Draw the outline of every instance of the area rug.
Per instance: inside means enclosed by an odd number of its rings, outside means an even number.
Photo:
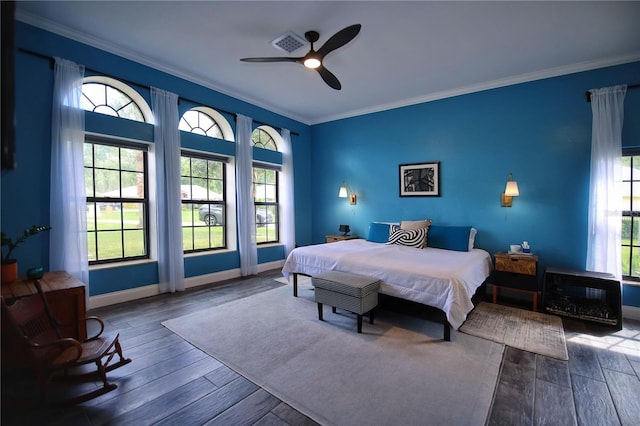
[[[298,275],[298,284],[301,285],[311,286],[311,277],[302,275]],[[291,284],[292,286],[293,281],[293,277],[290,277],[289,282],[285,277],[281,277],[274,280],[286,284]]]
[[[293,298],[290,286],[284,286],[242,299],[163,322],[167,328],[319,423],[326,425],[390,425],[447,424],[484,425],[489,411],[500,368],[504,345],[461,333],[454,333],[452,342],[443,341],[441,324],[382,310],[376,313],[374,325],[364,321],[362,334],[356,333],[356,319],[353,314],[339,310],[334,315],[329,307],[324,308],[324,321],[319,321],[312,288],[305,282],[300,284],[299,297]]]
[[[568,356],[562,320],[558,317],[546,314],[484,302],[481,302],[468,316],[465,322],[460,328],[462,332],[487,339],[513,347],[554,358],[562,360],[568,360]]]

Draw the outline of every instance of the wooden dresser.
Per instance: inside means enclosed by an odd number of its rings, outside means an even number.
[[[60,326],[60,330],[64,337],[72,337],[81,341],[86,339],[86,326],[84,321],[77,321],[86,317],[86,308],[85,287],[83,283],[64,271],[45,272],[40,280],[41,286],[53,314]],[[1,288],[1,294],[7,304],[11,304],[15,300],[19,298],[37,294],[37,290],[33,282],[25,277],[21,277],[12,283],[2,283]],[[3,349],[5,343],[3,338]]]

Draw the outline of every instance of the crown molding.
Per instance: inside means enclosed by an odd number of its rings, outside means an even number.
[[[343,114],[328,116],[321,118],[310,123],[312,125],[379,112],[453,97],[498,88],[555,77],[633,62],[640,61],[640,52],[636,52],[632,54],[608,58],[602,60],[583,62],[561,67],[557,67],[486,82],[445,91],[438,92],[395,102],[373,106],[369,108],[356,110]]]

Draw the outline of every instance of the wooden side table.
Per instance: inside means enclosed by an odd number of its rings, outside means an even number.
[[[78,320],[86,318],[85,284],[64,271],[46,272],[39,281],[46,298],[52,314],[59,324],[60,331],[63,337],[71,337],[81,341],[85,340],[87,336],[86,323]],[[16,341],[17,337],[13,331],[8,329],[8,322],[2,318],[1,351],[1,366],[10,366],[21,365],[25,356],[20,343]],[[2,283],[1,288],[1,295],[9,305],[20,298],[39,294],[33,280],[29,280],[25,277],[19,277],[16,281],[9,283]]]
[[[353,239],[357,239],[360,237],[353,235],[326,235],[325,237],[325,241],[326,243],[330,243],[340,241]]]
[[[498,292],[500,288],[504,288],[515,291],[531,294],[533,299],[533,311],[537,311],[539,286],[537,276],[538,257],[536,255],[514,254],[510,254],[502,252],[494,253],[493,295],[493,303],[497,303]]]
[[[86,326],[84,321],[77,320],[86,318],[85,284],[64,271],[45,272],[40,280],[41,287],[44,292],[53,315],[60,324],[60,330],[64,337],[71,337],[83,341],[86,337]],[[37,294],[37,290],[33,282],[25,277],[21,277],[10,283],[1,284],[1,294],[8,304],[19,298]]]

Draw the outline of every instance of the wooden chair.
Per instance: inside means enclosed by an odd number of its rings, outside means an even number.
[[[72,338],[61,336],[56,320],[51,314],[44,294],[36,280],[37,294],[17,299],[12,305],[8,305],[2,297],[1,302],[3,319],[21,343],[21,353],[26,366],[33,370],[38,382],[40,402],[46,402],[47,387],[52,380],[76,381],[101,380],[102,386],[89,392],[56,402],[61,403],[76,403],[83,402],[116,389],[117,385],[108,382],[106,373],[132,361],[123,356],[118,334],[103,334],[104,322],[98,317],[87,317],[84,321],[96,321],[100,330],[94,335],[82,342]],[[95,364],[96,370],[86,371],[86,365]],[[113,363],[116,354],[120,358]],[[79,373],[83,365],[85,370]]]

